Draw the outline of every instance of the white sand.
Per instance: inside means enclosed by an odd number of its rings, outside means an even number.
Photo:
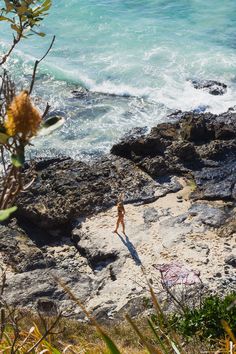
[[[189,195],[191,189],[182,179],[183,189],[176,193],[171,193],[150,204],[138,206],[132,205],[125,205],[126,214],[125,218],[126,232],[129,240],[135,249],[149,279],[154,279],[154,286],[159,277],[158,271],[154,269],[153,264],[157,264],[168,263],[177,261],[195,270],[200,271],[202,281],[214,287],[217,284],[209,280],[218,272],[224,274],[224,259],[230,253],[225,245],[226,239],[217,235],[216,230],[208,228],[208,230],[202,225],[200,225],[189,216],[185,221],[175,225],[171,225],[172,218],[186,213],[190,205]],[[127,297],[136,296],[139,291],[141,292],[146,283],[141,267],[134,261],[126,247],[122,242],[118,235],[112,233],[115,227],[117,211],[115,207],[108,211],[97,215],[86,220],[82,226],[82,231],[97,239],[101,239],[101,247],[112,247],[121,253],[124,252],[125,262],[121,268],[115,282],[108,282],[92,301],[88,301],[88,307],[93,308],[101,303],[105,304],[118,296],[119,299],[116,310],[123,306],[127,301]],[[159,217],[158,221],[150,223],[149,228],[144,222],[143,213],[145,209],[151,207],[157,209]],[[231,248],[235,247],[236,235],[227,240]],[[183,196],[183,202],[178,202],[177,196]],[[122,235],[120,228],[120,235]]]

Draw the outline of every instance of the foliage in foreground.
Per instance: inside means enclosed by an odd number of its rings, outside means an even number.
[[[201,338],[224,338],[225,332],[223,325],[219,325],[221,322],[223,320],[227,322],[230,328],[232,328],[234,335],[236,335],[236,306],[232,306],[232,304],[236,298],[236,292],[235,292],[228,295],[222,299],[217,296],[211,296],[206,298],[203,302],[200,307],[195,309],[187,308],[184,314],[174,314],[171,321],[175,329],[185,336],[193,336],[196,334]]]
[[[45,36],[44,32],[39,32],[37,29],[40,25],[44,16],[46,15],[51,6],[51,0],[26,0],[0,0],[0,21],[2,21],[9,24],[12,32],[13,32],[13,40],[6,53],[0,57],[0,66],[4,64],[18,43],[24,38],[26,38],[33,34],[41,36]]]
[[[89,320],[91,324],[81,324],[63,318],[63,314],[56,310],[53,317],[49,317],[47,313],[41,313],[37,316],[21,311],[17,311],[10,308],[4,299],[3,294],[5,279],[3,277],[3,285],[0,289],[0,353],[8,354],[47,353],[55,354],[66,353],[92,353],[117,354],[123,353],[142,354],[146,353],[155,354],[199,354],[203,353],[236,354],[236,337],[228,323],[235,325],[235,311],[234,303],[236,294],[232,294],[221,300],[217,297],[212,297],[205,300],[201,308],[203,317],[208,317],[207,325],[209,337],[213,337],[219,328],[220,338],[214,341],[199,338],[198,333],[183,332],[181,336],[173,326],[169,318],[162,310],[151,287],[150,292],[155,313],[151,318],[135,320],[126,315],[127,322],[104,329],[89,313],[66,285],[56,279],[73,301],[82,309]]]
[[[45,58],[54,43],[55,35],[47,52],[40,60],[36,60],[33,71],[31,81],[26,89],[22,90],[18,90],[5,68],[5,64],[13,51],[20,41],[34,34],[44,37],[44,33],[37,30],[51,6],[51,0],[0,0],[0,23],[5,23],[9,24],[13,39],[4,53],[1,53],[2,47],[0,47],[0,147],[0,156],[1,174],[3,180],[0,187],[0,222],[5,220],[18,209],[14,205],[16,199],[19,193],[29,188],[36,178],[32,165],[26,174],[24,170],[25,152],[27,146],[31,145],[31,139],[38,133],[39,129],[42,125],[42,121],[50,108],[48,104],[43,114],[40,113],[33,103],[31,98],[31,94],[35,83],[37,67],[41,61]]]

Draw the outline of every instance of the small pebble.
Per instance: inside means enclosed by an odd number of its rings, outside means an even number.
[[[218,271],[215,275],[215,277],[222,277],[222,274],[219,272]]]

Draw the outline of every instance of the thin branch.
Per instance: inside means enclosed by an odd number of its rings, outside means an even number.
[[[9,50],[2,58],[0,62],[0,66],[4,64],[9,56],[10,56],[11,53],[14,49],[17,44],[18,44],[22,37],[22,33],[20,33],[17,38],[14,37],[13,43]]]
[[[37,177],[36,175],[34,178],[33,176],[33,178],[28,184],[23,186],[22,191],[25,192],[30,188],[35,181]]]
[[[11,354],[15,354],[16,352],[15,347],[19,338],[20,334],[19,327],[17,319],[15,319],[13,325],[14,337],[13,342],[11,346]]]
[[[4,152],[3,146],[0,147],[1,155],[1,161],[3,166],[4,176],[6,175],[6,165],[5,161]]]
[[[26,353],[27,354],[32,353],[46,337],[50,334],[52,330],[56,325],[58,323],[62,316],[62,313],[60,312],[56,319],[52,324],[47,330],[44,334]]]
[[[34,86],[36,75],[37,68],[40,63],[41,62],[43,61],[50,51],[54,43],[56,36],[54,35],[50,45],[48,49],[44,55],[40,60],[36,60],[35,63],[32,76],[31,83],[30,87],[29,94],[31,94]]]
[[[51,107],[48,102],[45,109],[45,110],[42,116],[42,118],[43,120],[49,111]]]
[[[161,271],[162,285],[163,287],[166,291],[169,296],[170,294],[170,297],[174,302],[176,304],[179,306],[180,310],[182,310],[184,314],[186,312],[186,308],[185,307],[177,298],[170,289],[166,283],[162,272]]]
[[[3,189],[0,199],[0,209],[1,209],[4,202],[6,192],[7,192],[10,181],[11,178],[14,171],[14,166],[11,166],[10,171],[9,170],[8,174],[5,179],[3,185]]]
[[[4,270],[2,270],[1,280],[0,291],[0,296],[2,296],[6,285],[6,269]]]

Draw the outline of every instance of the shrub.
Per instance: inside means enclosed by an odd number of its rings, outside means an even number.
[[[221,324],[222,320],[226,321],[231,329],[236,335],[236,307],[232,305],[236,298],[236,291],[226,296],[222,299],[217,296],[212,296],[205,298],[205,299],[199,308],[193,309],[187,309],[184,314],[174,314],[170,320],[175,329],[183,335],[190,337],[196,335],[196,334],[200,336],[200,338],[222,338],[226,335],[223,327]]]

